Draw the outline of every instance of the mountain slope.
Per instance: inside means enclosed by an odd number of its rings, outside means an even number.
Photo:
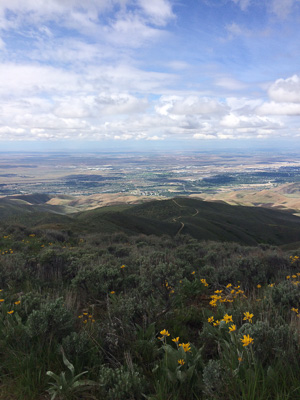
[[[67,229],[75,232],[98,233],[104,233],[109,234],[119,232],[135,235],[141,234],[168,235],[172,236],[186,234],[201,240],[231,241],[249,245],[255,245],[259,243],[266,243],[274,245],[283,245],[300,241],[300,218],[287,211],[280,211],[257,207],[231,206],[231,205],[188,198],[178,198],[169,200],[153,201],[137,205],[120,205],[95,209],[67,215],[63,215],[62,208],[44,203],[31,205],[21,199],[1,198],[0,203],[0,221],[7,224],[12,223],[21,223],[31,227],[57,229]]]
[[[132,215],[143,215],[143,218],[160,219],[166,222],[176,221],[185,224],[181,232],[188,234],[199,239],[234,241],[250,244],[265,243],[278,244],[299,241],[300,225],[300,219],[287,212],[252,207],[234,206],[230,205],[185,198],[179,198],[171,200],[149,203],[132,207],[126,212]]]
[[[223,191],[212,195],[206,193],[202,193],[198,195],[191,195],[191,197],[198,198],[202,198],[208,201],[224,201],[229,204],[234,205],[255,206],[286,210],[294,210],[299,213],[300,211],[300,183],[288,183],[277,187],[273,187],[269,189],[255,190],[245,190]]]

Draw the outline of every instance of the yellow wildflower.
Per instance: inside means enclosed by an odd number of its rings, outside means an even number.
[[[230,283],[228,284],[227,284],[226,288],[229,288],[233,285]]]
[[[164,336],[164,337],[169,336],[170,336],[169,332],[165,329],[161,331],[160,334]]]
[[[258,283],[257,288],[261,288],[261,285],[259,284]]]
[[[0,299],[0,302],[4,302],[4,299]]]
[[[184,365],[185,363],[186,362],[182,359],[178,359],[178,363],[181,365]]]
[[[290,276],[286,276],[286,279],[290,279]]]
[[[120,267],[121,269],[125,268],[125,266],[124,264]]]
[[[85,325],[88,321],[89,320],[84,320],[83,322]]]
[[[14,304],[16,305],[18,305],[22,302],[20,301],[15,301]]]
[[[244,347],[247,346],[253,342],[253,338],[251,338],[249,334],[248,335],[244,335],[242,339],[240,339],[243,344]]]
[[[207,282],[206,283],[206,279],[200,279],[201,283],[205,286],[207,286],[205,287],[209,286]]]
[[[252,323],[252,319],[254,315],[255,314],[252,314],[247,311],[247,312],[244,313],[244,317],[243,320],[250,321],[248,322]]]
[[[115,294],[115,291],[112,291],[109,293],[114,294]]]
[[[234,325],[232,325],[229,327],[229,331],[232,332],[236,331],[236,325],[232,324]]]
[[[214,321],[214,317],[212,316],[208,318],[208,322],[211,323],[215,322]]]
[[[194,271],[190,274],[194,275],[195,273],[195,271]]]
[[[180,345],[179,343],[179,347],[182,347],[185,352],[189,352],[191,351],[190,347],[190,343],[186,343],[185,345],[185,343],[181,343]]]
[[[179,340],[179,337],[175,337],[177,338],[173,338],[172,341],[177,344],[178,344]]]
[[[78,317],[79,319],[83,318],[83,315],[79,315]]]
[[[213,324],[214,326],[218,326],[220,323],[219,319],[218,321],[217,319]]]
[[[223,292],[223,290],[217,290],[213,293],[219,294]]]
[[[13,314],[14,312],[14,310],[10,310],[12,311],[8,311],[7,314]]]
[[[225,314],[223,318],[223,321],[227,322],[226,323],[226,324],[230,322],[233,322],[232,315]]]
[[[294,308],[294,307],[290,310],[298,314],[299,310],[298,312],[298,308]]]

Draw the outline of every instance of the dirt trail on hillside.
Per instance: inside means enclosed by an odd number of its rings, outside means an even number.
[[[183,222],[179,222],[181,223],[181,226],[175,236],[179,235],[182,231],[184,229],[185,225]],[[177,203],[178,202],[174,199],[172,199],[172,200],[178,207],[183,208],[187,206],[183,206]],[[193,217],[194,217],[199,214],[199,210],[195,208],[195,214],[190,215]],[[179,216],[172,219],[174,220],[172,221],[177,222],[178,219],[182,218],[182,216]]]

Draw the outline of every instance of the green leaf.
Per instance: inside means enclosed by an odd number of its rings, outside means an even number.
[[[71,372],[72,376],[74,375],[75,370],[73,364],[69,362],[65,355],[63,348],[61,348],[63,359],[63,361],[64,363]]]

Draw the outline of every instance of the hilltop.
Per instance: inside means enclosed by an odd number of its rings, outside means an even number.
[[[288,184],[280,185],[277,187],[273,187],[268,189],[256,190],[232,190],[222,191],[212,194],[202,193],[198,195],[191,195],[191,197],[204,199],[210,201],[222,201],[232,205],[242,205],[249,206],[271,208],[283,210],[292,210],[296,213],[300,213],[300,183],[290,183]]]

